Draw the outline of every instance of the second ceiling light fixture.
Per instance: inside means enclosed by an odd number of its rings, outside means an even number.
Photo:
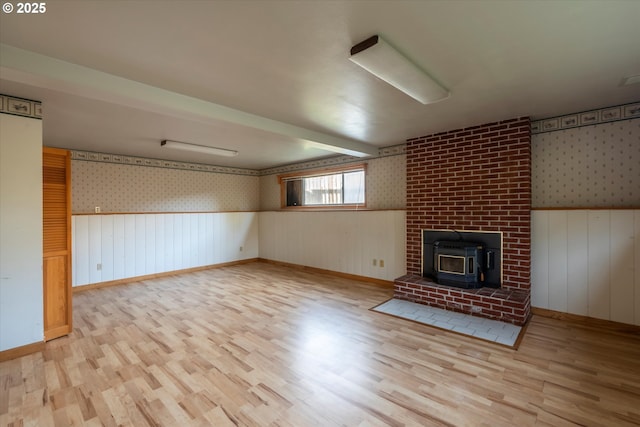
[[[377,34],[351,47],[351,55],[349,59],[369,72],[413,98],[422,103],[427,104],[446,99],[449,95],[449,91],[434,80],[415,64],[395,49]]]

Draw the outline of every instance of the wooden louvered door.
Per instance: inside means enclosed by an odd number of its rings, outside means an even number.
[[[44,290],[44,333],[46,341],[69,334],[72,328],[71,252],[71,200],[70,153],[65,150],[43,147],[43,282]]]

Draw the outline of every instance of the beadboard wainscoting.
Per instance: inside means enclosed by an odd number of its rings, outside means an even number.
[[[635,209],[619,210],[532,210],[532,306],[557,311],[630,324],[640,325],[640,210]]]
[[[264,259],[306,266],[343,273],[390,281],[405,274],[405,218],[406,214],[404,210],[384,210],[377,211],[286,212],[276,211],[261,212],[259,218],[259,237],[260,257]]]
[[[225,212],[221,213],[168,213],[89,215],[74,215],[72,219],[73,253],[72,286],[78,286],[224,263],[258,257],[258,212]]]

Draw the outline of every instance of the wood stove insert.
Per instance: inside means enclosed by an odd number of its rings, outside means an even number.
[[[423,276],[429,278],[442,285],[468,289],[487,287],[499,288],[501,281],[501,255],[502,237],[500,232],[478,232],[439,230],[423,230]]]

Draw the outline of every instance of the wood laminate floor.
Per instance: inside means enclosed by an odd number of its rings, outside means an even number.
[[[14,426],[193,426],[514,426],[550,425],[627,426],[640,425],[640,337],[629,331],[534,316],[518,351],[368,310],[391,296],[393,290],[360,282],[262,263],[251,263],[74,294],[74,332],[71,336],[48,342],[45,351],[0,364],[0,425]]]

